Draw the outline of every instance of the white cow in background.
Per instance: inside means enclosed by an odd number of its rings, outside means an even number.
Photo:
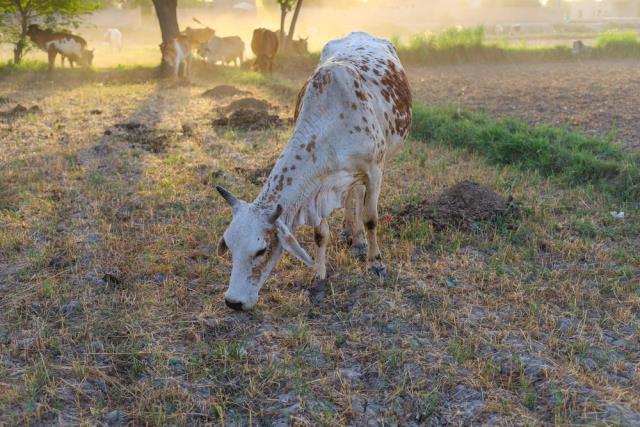
[[[410,129],[412,114],[411,94],[406,76],[392,43],[363,33],[353,33],[345,38],[329,42],[323,50],[318,67],[297,96],[295,129],[287,146],[275,165],[261,192],[253,202],[242,201],[220,186],[216,188],[233,210],[233,219],[218,245],[218,255],[230,250],[233,262],[229,287],[225,295],[225,303],[234,310],[248,310],[257,303],[259,290],[285,250],[315,270],[316,281],[323,282],[326,278],[326,249],[329,237],[328,218],[334,209],[345,207],[345,229],[352,237],[353,244],[366,246],[368,269],[382,278],[387,275],[376,237],[378,218],[377,208],[385,160],[403,143]],[[292,234],[301,225],[313,225],[316,245],[315,261],[311,258]]]
[[[103,40],[111,49],[121,51],[122,49],[122,33],[116,28],[110,28],[104,33]]]

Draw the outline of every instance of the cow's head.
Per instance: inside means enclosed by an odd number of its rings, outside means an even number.
[[[301,55],[305,55],[309,53],[308,48],[308,41],[309,37],[305,38],[300,38],[296,41],[294,41],[294,45],[293,45],[295,52]]]
[[[170,67],[175,67],[177,58],[177,53],[175,44],[175,40],[171,40],[168,42],[164,42],[159,45],[161,51],[162,57],[162,61]]]
[[[238,199],[225,189],[218,186],[217,190],[232,208],[233,219],[218,244],[217,251],[218,255],[222,255],[228,251],[232,253],[232,269],[229,287],[225,294],[225,303],[234,310],[247,310],[252,308],[257,302],[259,292],[284,250],[288,252],[309,266],[313,266],[313,260],[301,246],[288,228],[280,218],[282,211],[282,206],[278,205],[274,208],[266,208]]]
[[[81,55],[80,62],[82,66],[87,67],[91,67],[94,56],[94,51],[95,49],[90,50],[86,49],[82,49]]]

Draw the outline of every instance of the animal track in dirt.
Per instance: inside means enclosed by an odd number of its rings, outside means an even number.
[[[243,95],[253,95],[250,91],[241,90],[231,85],[219,85],[207,90],[201,95],[204,97],[216,99],[222,99],[230,97],[238,96]]]
[[[436,229],[443,229],[449,227],[472,228],[480,222],[496,222],[502,220],[509,224],[518,220],[520,216],[518,207],[510,196],[507,200],[490,189],[473,182],[465,180],[444,191],[436,200],[425,200],[418,204],[405,207],[398,215],[403,218],[420,218],[430,220]]]

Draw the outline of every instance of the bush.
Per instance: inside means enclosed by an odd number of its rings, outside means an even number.
[[[596,46],[600,50],[619,55],[635,55],[640,53],[640,40],[637,33],[633,31],[608,31],[597,37]]]

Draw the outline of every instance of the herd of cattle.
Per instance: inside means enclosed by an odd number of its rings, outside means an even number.
[[[214,30],[208,27],[196,28],[187,27],[179,36],[164,42],[160,46],[163,60],[173,71],[174,76],[189,76],[193,50],[208,63],[226,65],[232,63],[239,67],[244,61],[245,44],[239,36],[219,37]],[[66,58],[72,68],[76,63],[83,67],[91,67],[95,51],[87,49],[87,41],[81,37],[66,31],[55,31],[48,29],[42,29],[37,23],[29,26],[27,34],[37,47],[47,53],[49,70],[53,69],[57,55],[61,55],[61,66]],[[274,60],[281,46],[280,33],[263,28],[254,30],[250,48],[256,57],[253,68],[259,72],[272,73]],[[122,50],[122,34],[118,29],[110,28],[105,32],[103,40],[112,50]],[[302,38],[291,42],[291,51],[297,54],[308,54],[308,41]]]

